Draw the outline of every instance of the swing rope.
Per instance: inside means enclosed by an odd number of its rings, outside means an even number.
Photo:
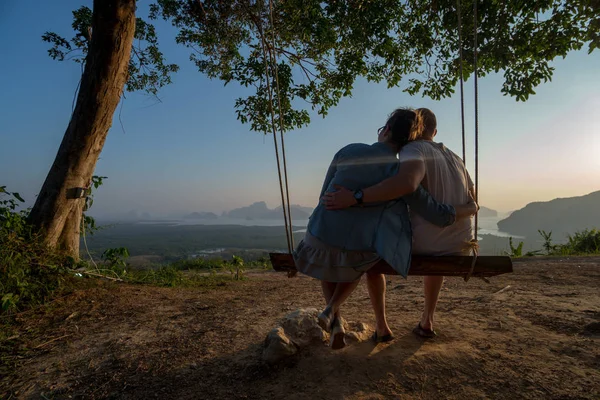
[[[459,67],[460,89],[461,115],[462,146],[462,154],[463,162],[466,168],[466,142],[465,123],[464,90],[463,67],[462,28],[461,7],[461,1],[457,0],[458,29],[459,49]]]
[[[271,62],[274,67],[276,82],[277,103],[279,112],[280,132],[283,165],[285,184],[285,189],[287,208],[287,214],[289,221],[289,235],[292,249],[295,247],[294,242],[290,200],[289,191],[286,155],[284,137],[284,127],[281,103],[281,95],[278,77],[278,70],[275,35],[275,29],[273,15],[273,0],[269,0],[271,30],[272,36],[272,52],[268,53],[272,55]],[[282,208],[286,208],[286,204],[282,202]]]
[[[478,42],[477,38],[478,28],[478,17],[477,0],[474,0],[473,4],[474,24],[474,48],[474,104],[475,118],[474,122],[475,126],[475,201],[478,205],[479,184],[479,137],[478,114]],[[476,213],[474,220],[474,238],[469,245],[471,248],[473,254],[473,258],[471,268],[469,272],[464,279],[466,283],[471,278],[477,260],[479,247],[477,238],[478,232],[478,213]],[[459,8],[458,13],[460,22],[460,10]],[[462,95],[461,91],[461,102],[463,102]],[[465,144],[463,138],[463,147]],[[460,47],[462,48],[462,42]]]
[[[280,162],[279,147],[277,141],[277,132],[275,120],[275,115],[273,107],[272,89],[271,88],[270,81],[269,66],[267,60],[267,52],[264,34],[261,24],[259,26],[265,71],[265,77],[268,95],[269,95],[269,105],[271,117],[271,124],[273,136],[275,151],[278,175],[284,220],[288,252],[292,253],[292,243],[290,239],[290,235],[291,229],[288,228],[288,224],[287,211],[285,205],[285,200]]]
[[[477,35],[478,31],[478,19],[477,0],[474,0],[474,97],[475,119],[475,201],[478,202],[479,184],[479,135],[478,112],[478,39]],[[475,216],[475,235],[477,235],[478,223],[478,213]]]

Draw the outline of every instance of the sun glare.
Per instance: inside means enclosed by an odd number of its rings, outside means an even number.
[[[586,164],[590,166],[594,171],[600,174],[600,116],[596,115],[591,116],[590,122],[586,126],[585,137],[589,140],[585,140],[589,145],[584,146],[585,158]],[[598,176],[598,177],[600,181],[600,176]]]

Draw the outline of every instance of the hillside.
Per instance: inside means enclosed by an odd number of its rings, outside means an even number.
[[[255,272],[245,281],[231,282],[210,288],[169,288],[111,283],[91,284],[55,301],[51,306],[17,316],[13,332],[0,332],[0,345],[7,350],[0,359],[0,398],[13,399],[214,399],[287,399],[371,400],[380,399],[600,399],[600,258],[530,259],[515,262],[515,273],[492,278],[489,285],[480,280],[447,279],[437,312],[437,339],[421,340],[411,333],[422,307],[422,278],[388,277],[388,319],[396,337],[391,343],[375,345],[368,340],[334,352],[320,342],[304,349],[287,363],[270,368],[260,360],[263,340],[280,318],[299,308],[320,307],[323,302],[317,281],[304,277],[290,279],[272,272]],[[342,310],[344,317],[373,326],[374,320],[365,283],[361,283]]]
[[[521,209],[513,212],[509,217],[498,222],[498,228],[502,231],[517,235],[528,237],[538,237],[538,229],[553,232],[553,238],[560,240],[566,239],[566,235],[585,229],[600,228],[600,190],[583,196],[556,199],[546,202],[533,202]]]

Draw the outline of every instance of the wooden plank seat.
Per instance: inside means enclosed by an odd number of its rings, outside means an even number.
[[[471,269],[473,256],[413,256],[409,275],[418,276],[453,276],[466,277]],[[512,259],[507,256],[478,256],[471,277],[480,277],[485,278],[513,272]],[[288,272],[296,270],[295,264],[292,255],[287,253],[270,253],[270,259],[275,271],[284,272]],[[397,275],[397,272],[391,268],[391,266],[382,260],[372,268],[376,271],[388,275]]]

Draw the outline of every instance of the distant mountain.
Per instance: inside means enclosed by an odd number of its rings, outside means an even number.
[[[225,217],[250,220],[271,219],[283,219],[283,214],[281,206],[271,209],[268,208],[265,202],[261,201],[262,202],[256,202],[248,206],[235,209],[223,214]],[[290,205],[292,220],[297,219],[308,219],[313,209],[296,205]]]
[[[308,219],[312,213],[314,209],[313,208],[297,205],[291,204],[290,208],[292,216],[292,219]],[[279,206],[272,210],[282,218],[283,217],[282,206]]]
[[[237,218],[244,219],[248,218],[253,219],[257,219],[261,218],[270,211],[267,206],[265,202],[256,202],[248,206],[235,209],[223,214],[223,216],[231,218]]]
[[[486,207],[482,206],[480,206],[480,209],[478,213],[479,217],[497,217],[498,214],[496,210],[490,209]]]
[[[137,211],[134,210],[130,210],[126,215],[126,217],[125,218],[133,220],[137,220],[139,219],[139,215]]]
[[[148,212],[144,212],[136,210],[130,210],[129,212],[122,214],[117,214],[116,216],[119,220],[126,221],[135,221],[146,220],[150,220],[154,217]]]
[[[498,228],[504,232],[527,237],[539,237],[538,230],[553,231],[553,237],[557,240],[564,240],[567,234],[571,234],[584,229],[600,228],[600,190],[583,196],[567,198],[559,198],[546,202],[536,202],[528,204],[523,208],[514,212],[508,217],[498,222]]]
[[[219,217],[215,214],[211,212],[193,212],[189,214],[184,216],[184,219],[194,219],[209,220],[213,220],[218,218]]]

